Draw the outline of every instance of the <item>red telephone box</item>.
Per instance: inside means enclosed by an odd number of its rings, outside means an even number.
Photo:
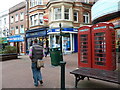
[[[80,27],[78,30],[78,67],[91,67],[91,26],[82,26],[84,27]]]
[[[115,26],[111,23],[98,23],[100,24],[93,25],[92,28],[92,67],[95,68],[107,70],[115,70],[116,68],[116,53],[115,46],[116,48],[115,43],[115,31],[113,27]]]

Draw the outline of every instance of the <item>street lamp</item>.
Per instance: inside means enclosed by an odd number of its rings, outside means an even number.
[[[62,48],[62,31],[63,29],[61,27],[61,23],[59,24],[60,30],[60,48],[61,54],[60,52],[61,58],[60,64],[61,68],[61,89],[65,90],[65,66],[66,62],[64,61],[63,61]]]

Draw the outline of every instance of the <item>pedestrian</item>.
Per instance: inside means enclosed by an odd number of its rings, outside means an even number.
[[[44,48],[44,52],[46,58],[48,54],[48,48],[46,48],[48,47]]]
[[[43,47],[42,46],[37,44],[37,38],[36,40],[35,38],[34,43],[30,48],[29,52],[29,56],[31,60],[31,67],[34,81],[34,86],[38,86],[38,83],[43,84],[42,76],[41,72],[41,68],[37,68],[37,61],[38,59],[42,60],[43,58]]]

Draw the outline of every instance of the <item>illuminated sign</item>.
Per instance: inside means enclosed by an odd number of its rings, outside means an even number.
[[[81,29],[83,30],[79,30],[79,32],[88,31],[90,29]]]
[[[107,28],[105,27],[107,26],[102,26],[100,27],[95,27],[94,30],[101,29]]]

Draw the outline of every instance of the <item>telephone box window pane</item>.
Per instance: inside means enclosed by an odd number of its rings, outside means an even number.
[[[100,44],[105,45],[106,44],[105,41],[95,41],[95,44]]]
[[[85,49],[81,49],[81,52],[87,52],[89,50]]]
[[[105,32],[100,32],[102,33],[95,33],[94,36],[99,36],[104,37],[105,36]]]
[[[95,37],[95,40],[105,40],[105,37]]]
[[[106,55],[104,54],[95,54],[95,56],[102,57],[106,57]]]
[[[96,61],[105,61],[105,58],[95,58]]]
[[[89,55],[86,53],[81,53],[81,55]]]
[[[95,62],[96,65],[100,65],[105,66],[105,63],[103,62]]]
[[[81,46],[81,48],[88,48],[88,46]]]
[[[87,42],[81,42],[81,45],[85,45],[89,43]]]
[[[89,35],[85,34],[84,35],[80,35],[80,37],[87,37]]]

